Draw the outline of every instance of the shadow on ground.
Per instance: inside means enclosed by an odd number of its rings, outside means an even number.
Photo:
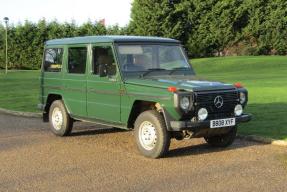
[[[240,139],[236,139],[234,143],[231,146],[227,147],[213,147],[209,145],[206,143],[192,145],[183,147],[179,147],[174,149],[170,149],[169,154],[168,152],[167,157],[177,157],[181,156],[200,155],[204,154],[215,153],[225,151],[233,150],[237,150],[237,149],[249,147],[257,145],[266,145],[264,144],[253,142],[243,141]]]
[[[202,140],[197,139],[197,141],[195,141],[195,139],[179,141],[175,141],[173,138],[172,142],[176,144],[172,145],[166,157],[170,158],[183,156],[198,155],[226,151],[239,149],[256,145],[264,145],[259,143],[253,142],[243,141],[240,139],[236,139],[234,143],[230,146],[225,148],[218,148],[210,146],[206,143],[202,143]],[[82,123],[78,123],[70,136],[73,137],[90,136],[94,135],[107,134],[111,134],[124,132],[128,132],[132,133],[132,131],[129,131],[116,128],[107,127],[91,124]],[[125,140],[126,143],[126,138],[122,138],[124,139],[122,140],[118,140],[118,142],[122,142]],[[123,137],[125,137],[128,135],[123,135]]]
[[[76,136],[82,136],[93,135],[106,134],[122,132],[126,132],[128,130],[125,130],[117,128],[110,127],[99,125],[83,123],[78,123],[73,129],[72,133],[69,135],[73,137]]]

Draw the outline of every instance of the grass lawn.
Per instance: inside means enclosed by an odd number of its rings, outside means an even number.
[[[261,56],[259,57],[236,57],[214,58],[195,59],[191,61],[198,75],[207,79],[227,82],[231,83],[238,82],[242,82],[245,87],[249,90],[249,104],[246,110],[254,115],[253,121],[243,124],[239,127],[239,132],[243,134],[252,134],[270,137],[277,139],[283,139],[287,141],[287,57],[273,56]],[[39,82],[38,77],[40,71],[22,71],[18,72],[11,72],[6,76],[0,72],[0,107],[14,110],[36,112],[37,110],[36,105],[38,104]]]
[[[39,71],[11,71],[6,75],[3,74],[3,71],[0,71],[0,108],[4,108],[12,110],[22,111],[37,112],[37,107],[39,95]]]

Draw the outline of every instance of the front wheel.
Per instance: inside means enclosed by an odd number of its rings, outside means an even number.
[[[50,107],[49,113],[49,117],[50,127],[52,131],[55,135],[61,136],[65,136],[70,134],[73,126],[73,120],[68,114],[64,104],[63,101],[59,100],[55,100]]]
[[[136,120],[135,125],[135,133],[136,141],[139,151],[145,156],[151,158],[158,158],[164,156],[168,150],[170,145],[170,133],[167,131],[165,122],[161,114],[154,110],[150,110],[144,112],[140,114]]]
[[[234,141],[236,137],[237,131],[237,127],[235,126],[236,127],[232,127],[230,131],[225,134],[221,135],[218,135],[210,137],[204,137],[204,138],[209,145],[216,147],[226,147],[232,144]]]

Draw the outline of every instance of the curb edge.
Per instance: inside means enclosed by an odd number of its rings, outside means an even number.
[[[40,118],[42,117],[42,114],[40,113],[27,112],[15,111],[6,109],[0,108],[0,113],[11,115],[25,117]]]

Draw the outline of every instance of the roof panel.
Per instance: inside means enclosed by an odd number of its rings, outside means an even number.
[[[152,42],[161,43],[159,42],[168,43],[179,43],[179,41],[173,39],[167,38],[158,37],[140,36],[86,36],[82,37],[76,37],[70,38],[58,39],[50,40],[46,42],[46,45],[54,45],[73,44],[82,44],[95,43],[114,42]]]

